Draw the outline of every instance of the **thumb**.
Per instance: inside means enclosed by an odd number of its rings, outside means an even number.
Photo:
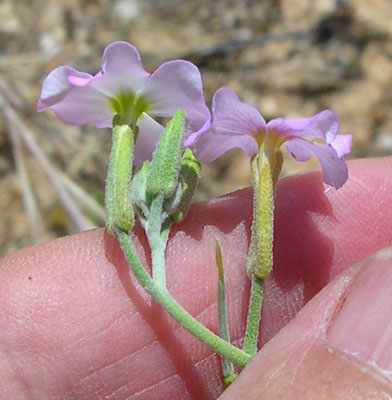
[[[306,305],[291,323],[279,332],[258,354],[238,378],[221,397],[222,400],[245,398],[249,400],[256,399],[318,399],[322,398],[335,399],[354,399],[361,398],[384,399],[392,397],[392,291],[392,248],[387,248],[342,273]]]

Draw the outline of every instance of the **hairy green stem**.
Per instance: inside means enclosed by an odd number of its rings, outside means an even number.
[[[245,367],[252,357],[245,352],[224,340],[212,332],[200,323],[187,312],[170,294],[166,289],[159,288],[142,266],[136,253],[131,239],[128,234],[116,228],[116,233],[121,245],[122,249],[130,267],[141,285],[176,321],[197,338],[222,356],[230,360],[241,368]]]
[[[248,312],[246,330],[243,346],[241,349],[253,357],[257,351],[257,344],[259,332],[259,326],[261,315],[261,309],[263,294],[263,281],[254,274],[252,274],[251,281],[251,295],[250,295]]]

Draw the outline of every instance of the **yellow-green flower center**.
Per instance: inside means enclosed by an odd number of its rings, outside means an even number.
[[[263,130],[250,134],[255,140],[259,149],[263,146],[265,152],[267,156],[275,153],[279,150],[283,143],[290,139],[289,137],[281,135],[277,132],[267,129]]]
[[[267,158],[269,162],[271,171],[273,178],[274,183],[275,183],[280,173],[282,165],[283,160],[282,155],[280,148],[284,142],[288,141],[289,137],[280,134],[272,130],[267,129],[265,130],[259,131],[253,134],[252,135],[256,142],[258,147],[259,153],[263,152]]]
[[[136,94],[131,91],[127,92],[121,92],[117,95],[115,97],[111,97],[109,105],[114,113],[120,116],[119,124],[126,124],[134,127],[138,119],[143,112],[147,112],[151,110],[152,102],[148,102],[143,97]]]

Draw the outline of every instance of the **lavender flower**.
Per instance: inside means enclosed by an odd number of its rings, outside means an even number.
[[[315,155],[321,164],[324,182],[338,189],[344,184],[348,176],[347,164],[342,157],[350,151],[352,135],[337,135],[338,129],[338,122],[336,114],[329,110],[325,110],[309,118],[290,119],[276,118],[267,123],[259,112],[253,105],[241,102],[238,97],[231,89],[221,88],[215,94],[212,101],[212,124],[206,132],[196,132],[188,137],[184,144],[192,147],[199,160],[203,162],[211,162],[228,150],[235,147],[241,148],[248,156],[252,156],[258,152],[262,145],[268,156],[278,151],[283,142],[289,152],[297,161],[306,161]]]
[[[198,68],[188,61],[180,60],[169,61],[161,65],[154,73],[150,74],[144,70],[136,48],[125,42],[114,42],[106,47],[103,54],[101,70],[94,76],[66,66],[61,66],[53,70],[44,80],[40,98],[37,104],[38,112],[51,108],[61,120],[68,124],[79,125],[94,123],[99,127],[111,127],[114,114],[120,115],[122,124],[137,125],[139,132],[135,148],[135,164],[150,158],[163,127],[151,117],[172,117],[179,108],[184,109],[188,123],[188,133],[194,132],[198,133],[208,128],[210,118],[210,114],[203,97],[201,77]]]

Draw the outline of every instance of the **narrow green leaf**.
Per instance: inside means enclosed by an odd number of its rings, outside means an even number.
[[[217,303],[218,309],[218,320],[219,334],[221,338],[230,343],[230,336],[228,322],[226,302],[225,287],[222,253],[220,244],[218,240],[216,240],[215,254],[216,264],[218,271]],[[230,385],[234,381],[237,376],[235,372],[233,363],[225,357],[221,357],[222,373],[223,371],[224,382],[226,386]]]
[[[220,243],[217,239],[216,241],[215,252],[216,265],[218,270],[218,276],[219,282],[224,283],[224,276],[223,265],[223,261]]]

